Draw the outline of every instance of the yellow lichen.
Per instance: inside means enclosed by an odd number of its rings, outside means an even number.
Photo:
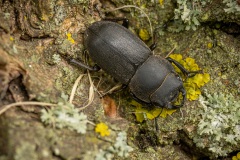
[[[136,120],[139,122],[143,122],[143,120],[148,119],[152,120],[153,119],[157,117],[161,112],[162,109],[160,108],[155,108],[151,110],[149,110],[146,108],[142,108],[142,105],[139,103],[133,100],[131,103],[131,105],[135,106],[136,108],[134,114],[135,112]]]
[[[237,155],[232,157],[232,160],[240,160],[240,152],[238,152]]]
[[[142,105],[139,103],[135,101],[133,101],[130,103],[136,107],[134,114],[135,112],[136,119],[138,122],[142,122],[147,119],[151,120],[159,116],[163,117],[161,118],[166,118],[168,114],[169,115],[170,115],[176,111],[176,109],[172,109],[160,108],[156,107],[150,110],[146,108],[142,108]]]
[[[75,42],[76,41],[72,38],[72,34],[71,33],[67,33],[66,36],[67,36],[67,40],[74,44]]]
[[[237,153],[237,158],[240,159],[240,152]]]
[[[48,16],[45,14],[44,14],[39,18],[43,21],[48,21]]]
[[[233,155],[232,160],[238,160],[238,159],[235,155],[234,157]]]
[[[170,115],[174,113],[177,109],[169,109],[163,108],[160,115],[162,118],[166,118],[168,114],[169,115]]]
[[[110,134],[110,130],[109,130],[107,125],[106,124],[101,122],[102,123],[98,123],[95,128],[95,132],[99,133],[101,136],[109,136]]]
[[[14,39],[11,35],[10,37],[10,40],[13,41],[14,41]]]
[[[159,3],[162,7],[164,3],[164,0],[159,0]]]
[[[179,62],[182,61],[182,55],[180,54],[171,54],[169,57]]]
[[[197,100],[201,93],[200,88],[204,86],[206,83],[210,81],[210,75],[207,73],[203,73],[205,74],[197,74],[192,77],[187,78],[184,82],[184,87],[187,93],[187,99],[190,100]],[[183,67],[189,71],[196,71],[201,70],[193,58],[188,57],[185,59],[184,60],[180,54],[173,54],[169,56],[169,57],[179,62]],[[184,79],[185,79],[184,75],[183,74],[180,70],[179,68],[174,65],[173,65],[177,73]]]
[[[213,43],[209,42],[207,45],[208,49],[211,49],[213,47]]]
[[[184,63],[184,68],[190,71],[196,71],[200,70],[200,69],[197,64],[196,64],[194,59],[189,57],[188,56],[185,60],[186,63]]]
[[[147,30],[145,29],[140,29],[139,33],[139,37],[143,40],[146,41],[150,39],[150,36]]]

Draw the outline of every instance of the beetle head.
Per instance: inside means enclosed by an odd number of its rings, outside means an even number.
[[[180,107],[183,106],[184,103],[186,98],[186,93],[184,87],[183,89],[183,84],[181,78],[175,73],[170,73],[165,79],[159,88],[150,96],[151,102],[153,104],[160,107],[165,107],[169,109],[175,109]],[[183,98],[181,103],[179,105],[175,105],[174,103],[178,97],[181,92],[183,97]]]

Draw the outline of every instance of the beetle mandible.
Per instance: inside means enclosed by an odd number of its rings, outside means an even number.
[[[93,68],[85,64],[72,60],[71,62],[75,63],[90,70],[96,70],[102,69],[123,84],[128,86],[131,93],[134,97],[140,101],[151,105],[173,109],[183,106],[186,99],[186,92],[183,86],[183,82],[179,75],[175,71],[171,63],[173,63],[184,73],[188,75],[190,73],[176,61],[168,57],[168,58],[157,57],[152,54],[152,51],[155,47],[155,43],[149,47],[137,36],[127,29],[128,27],[128,19],[119,19],[123,21],[123,26],[115,22],[104,20],[95,22],[90,26],[87,29],[84,34],[84,44],[91,58],[96,64]],[[182,93],[183,99],[179,105],[174,105],[174,103],[181,92]]]

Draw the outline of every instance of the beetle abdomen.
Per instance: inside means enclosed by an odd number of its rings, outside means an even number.
[[[135,74],[132,78],[129,84],[130,91],[139,99],[147,103],[151,103],[151,101],[150,97],[162,84],[170,73],[174,73],[174,69],[172,66],[166,59],[159,57],[150,56],[138,69]],[[167,88],[161,90],[162,92],[166,92]]]
[[[134,34],[124,27],[116,23],[107,21],[94,22],[90,27],[89,27],[85,33],[84,40],[85,45],[91,57],[95,63],[99,65],[102,69],[119,81],[124,84],[128,84],[130,80],[139,66],[147,59],[151,52],[151,50]]]

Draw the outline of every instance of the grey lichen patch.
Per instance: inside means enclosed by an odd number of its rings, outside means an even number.
[[[208,150],[208,155],[214,158],[221,156],[226,156],[230,153],[239,149],[240,137],[240,101],[235,99],[231,94],[227,95],[222,94],[222,93],[210,95],[211,94],[206,93],[205,97],[200,98],[201,109],[198,116],[202,116],[197,126],[197,131],[193,138],[193,140],[197,147]]]
[[[55,15],[54,20],[56,25],[58,26],[58,25],[62,24],[62,23],[66,17],[67,15],[66,11],[67,11],[64,7],[63,5],[57,5],[54,7]]]

